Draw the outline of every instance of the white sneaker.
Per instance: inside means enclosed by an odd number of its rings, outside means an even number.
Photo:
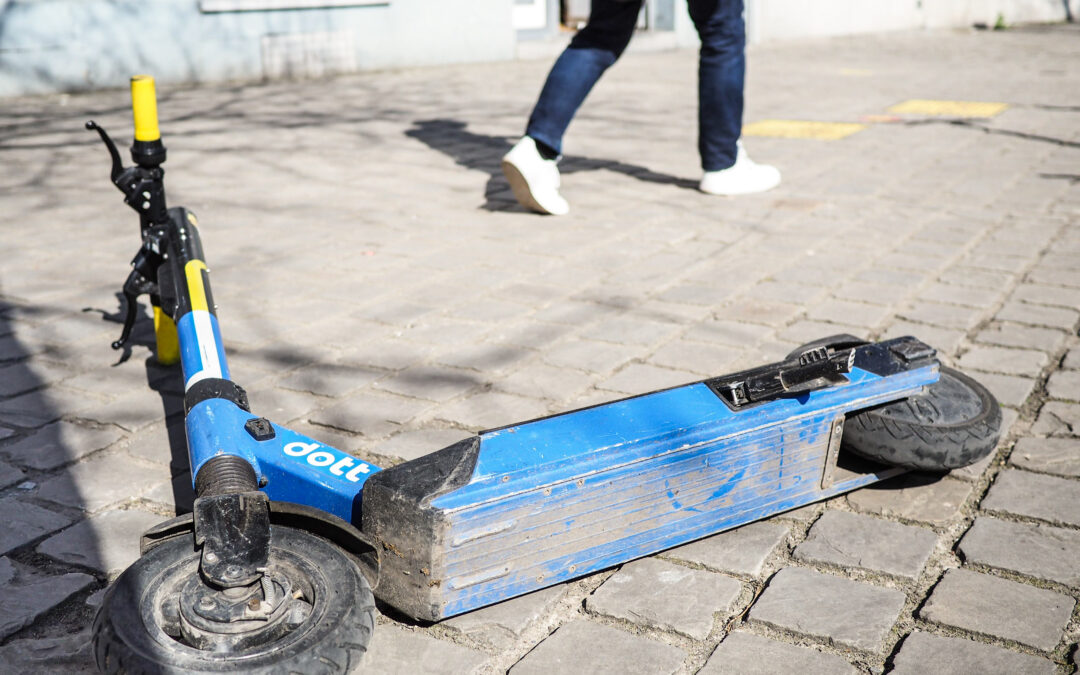
[[[569,212],[569,203],[559,194],[560,176],[555,160],[544,159],[539,152],[533,139],[525,135],[503,158],[501,165],[504,173],[518,202],[524,207],[543,214],[564,215]]]
[[[710,194],[730,196],[763,192],[776,187],[781,181],[781,174],[775,166],[757,164],[749,158],[742,145],[738,141],[736,163],[727,169],[705,172],[699,186],[700,191]]]

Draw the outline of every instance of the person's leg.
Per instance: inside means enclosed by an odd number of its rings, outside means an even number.
[[[712,194],[733,195],[765,191],[780,184],[780,173],[775,167],[755,164],[747,155],[740,142],[743,112],[745,72],[745,27],[743,19],[743,0],[688,0],[690,14],[701,39],[699,67],[699,149],[704,175],[699,186],[702,191]]]
[[[632,36],[642,2],[638,0],[593,0],[588,23],[574,38],[552,67],[527,125],[526,134],[556,154],[561,153],[562,138],[575,113],[604,71],[614,63],[624,51]]]
[[[563,134],[579,107],[603,72],[614,63],[625,49],[633,33],[642,0],[593,0],[589,22],[574,38],[556,62],[548,76],[528,123],[525,136],[502,158],[502,169],[518,202],[527,208],[544,214],[561,215],[568,212],[569,205],[559,192],[560,177],[556,161],[561,152]]]
[[[745,71],[745,30],[742,0],[688,0],[690,14],[701,39],[699,66],[699,147],[703,170],[708,171],[722,170],[735,164],[737,153],[737,142],[741,133]]]

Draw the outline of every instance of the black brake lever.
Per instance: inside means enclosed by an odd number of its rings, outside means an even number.
[[[123,167],[121,158],[117,148],[103,127],[102,127],[92,120],[86,122],[85,127],[89,130],[93,130],[97,131],[101,139],[106,146],[110,155],[112,162],[110,177],[115,184],[123,172]]]

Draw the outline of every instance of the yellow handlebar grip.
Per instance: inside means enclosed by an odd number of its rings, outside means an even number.
[[[138,75],[131,78],[131,92],[136,141],[156,141],[160,139],[154,78],[147,75]]]

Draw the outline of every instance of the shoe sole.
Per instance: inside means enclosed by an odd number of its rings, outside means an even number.
[[[502,170],[509,184],[516,199],[523,207],[544,215],[553,215],[552,212],[542,206],[533,196],[527,181],[524,176],[513,163],[504,159],[501,163]]]

